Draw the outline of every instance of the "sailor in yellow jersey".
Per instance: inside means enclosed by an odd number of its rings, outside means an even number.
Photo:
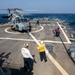
[[[42,62],[44,58],[45,63],[47,60],[45,50],[46,49],[45,45],[43,41],[40,41],[40,45],[38,46],[37,47],[38,50],[40,55],[40,59]]]
[[[29,30],[31,33],[32,26],[31,22],[29,22]]]

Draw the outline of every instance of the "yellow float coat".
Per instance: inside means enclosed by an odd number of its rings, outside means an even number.
[[[44,52],[46,48],[44,43],[43,45],[37,46],[38,51],[40,52]]]

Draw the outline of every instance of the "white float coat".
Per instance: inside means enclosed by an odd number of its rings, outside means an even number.
[[[23,48],[22,47],[21,52],[24,58],[29,58],[33,59],[33,58],[30,52],[27,48]]]

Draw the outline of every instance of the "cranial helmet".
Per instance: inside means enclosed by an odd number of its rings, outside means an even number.
[[[25,48],[29,46],[29,44],[24,44],[23,47],[25,47]]]
[[[44,40],[43,42],[41,39],[40,44],[44,44]]]

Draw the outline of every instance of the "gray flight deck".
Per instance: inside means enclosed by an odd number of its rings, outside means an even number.
[[[35,25],[35,22],[34,21],[30,21],[32,22],[32,32],[29,33],[31,34],[24,32],[12,31],[8,30],[10,29],[10,25],[0,26],[0,67],[5,68],[10,68],[12,73],[12,75],[63,75],[61,74],[66,75],[75,75],[75,66],[73,62],[69,56],[67,52],[67,50],[69,47],[71,43],[72,42],[68,41],[67,37],[69,37],[68,33],[67,32],[63,32],[64,30],[62,31],[60,27],[61,34],[60,35],[60,39],[59,37],[55,37],[52,31],[56,28],[58,27],[57,21],[41,21],[40,25]],[[29,49],[32,55],[35,55],[35,59],[37,63],[34,63],[34,67],[32,72],[24,72],[23,65],[24,67],[23,58],[21,53],[21,49],[24,43],[28,43],[29,45]],[[37,49],[37,45],[36,41],[32,38],[33,35],[35,39],[39,42],[39,40],[42,40],[46,43],[44,44],[49,44],[53,46],[53,51],[49,53],[51,54],[50,55],[49,54],[47,55],[47,59],[48,61],[46,62],[42,61],[41,63],[39,53]],[[59,64],[61,66],[56,66]],[[50,56],[51,55],[53,57],[51,58]]]

